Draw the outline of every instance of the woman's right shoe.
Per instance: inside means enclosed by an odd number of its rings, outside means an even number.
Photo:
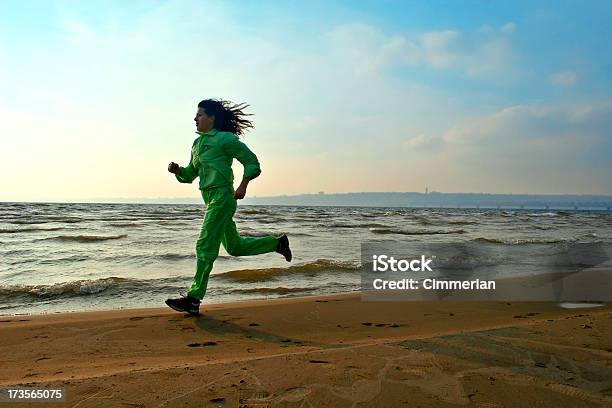
[[[290,248],[289,243],[288,237],[284,234],[278,238],[278,242],[276,252],[282,254],[285,258],[287,262],[291,262],[292,258],[292,253]]]
[[[199,307],[201,302],[197,299],[187,296],[179,298],[169,299],[168,298],[165,302],[169,307],[177,311],[182,312],[186,312],[192,315],[199,315]]]

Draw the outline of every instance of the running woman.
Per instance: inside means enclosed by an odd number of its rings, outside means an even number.
[[[247,256],[277,251],[289,262],[293,259],[287,236],[241,237],[232,218],[237,208],[237,200],[245,197],[249,182],[260,175],[261,171],[257,156],[237,137],[253,126],[243,111],[249,105],[243,104],[235,104],[222,100],[208,99],[200,102],[195,119],[198,136],[192,145],[190,161],[185,168],[171,161],[167,170],[174,175],[180,183],[192,183],[195,178],[200,177],[199,186],[206,208],[205,216],[199,237],[196,243],[196,272],[190,288],[185,296],[166,300],[166,304],[173,309],[195,315],[199,315],[199,306],[205,294],[210,274],[221,244],[231,256]],[[233,185],[234,178],[231,165],[235,157],[244,167],[243,179],[235,191]]]

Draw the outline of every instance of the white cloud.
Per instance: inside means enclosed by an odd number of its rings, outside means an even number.
[[[612,101],[606,101],[588,104],[558,105],[521,105],[511,106],[487,116],[480,117],[464,122],[449,129],[444,135],[444,142],[453,145],[465,145],[498,142],[505,140],[510,140],[518,142],[535,139],[554,139],[565,134],[579,133],[588,138],[600,138],[607,134],[607,130],[601,124],[600,120],[606,118],[608,114],[612,114]]]
[[[329,44],[332,54],[350,64],[356,73],[377,72],[388,67],[424,65],[443,70],[458,70],[473,78],[491,78],[511,80],[516,73],[515,53],[510,40],[499,35],[490,35],[485,38],[470,36],[455,30],[434,31],[424,32],[411,39],[403,35],[386,35],[374,27],[364,24],[351,24],[338,27],[323,35],[323,40]]]
[[[435,68],[449,68],[457,64],[461,57],[460,43],[461,35],[458,31],[447,30],[447,31],[425,33],[420,36],[420,43],[424,60]]]
[[[578,78],[577,74],[573,71],[565,70],[566,71],[561,71],[554,73],[549,76],[549,81],[553,84],[563,86],[568,86],[566,87],[572,86],[577,82]]]
[[[406,152],[421,151],[435,149],[440,145],[440,139],[431,135],[419,134],[413,137],[412,137],[405,141],[402,145],[402,150]]]
[[[612,126],[612,101],[600,101],[587,104],[563,105],[518,105],[505,108],[489,115],[462,122],[450,128],[444,133],[438,154],[442,163],[446,163],[447,171],[458,179],[471,179],[487,191],[501,191],[494,185],[503,184],[507,190],[512,185],[515,192],[520,185],[520,191],[528,192],[575,193],[612,193],[612,181],[609,176],[612,171],[612,162],[608,161],[612,153],[612,139],[608,131]]]
[[[466,72],[473,77],[490,77],[499,78],[504,76],[507,81],[517,74],[515,62],[516,57],[512,45],[508,40],[501,38],[494,38],[481,44],[474,50],[470,56],[465,58],[464,63]]]
[[[516,28],[516,27],[515,23],[511,22],[509,22],[500,27],[500,31],[504,33],[511,33],[515,32]]]
[[[329,51],[332,56],[352,65],[357,72],[374,72],[392,65],[400,63],[416,63],[420,58],[421,50],[413,43],[403,36],[386,36],[379,30],[369,25],[363,24],[350,24],[337,27],[321,36],[321,40],[329,46]]]

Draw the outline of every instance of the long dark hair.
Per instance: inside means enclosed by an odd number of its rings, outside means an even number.
[[[198,108],[204,109],[207,115],[215,117],[214,128],[220,131],[225,131],[233,133],[237,135],[242,135],[245,130],[254,128],[254,127],[251,121],[245,118],[247,116],[252,116],[252,114],[246,114],[243,110],[249,106],[247,103],[235,104],[229,101],[213,99],[207,99],[202,101],[198,104]]]

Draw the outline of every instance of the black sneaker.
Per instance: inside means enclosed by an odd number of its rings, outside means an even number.
[[[291,250],[289,246],[289,242],[288,237],[284,234],[278,238],[278,242],[276,251],[284,256],[287,262],[291,262],[292,258],[292,254]]]
[[[165,302],[169,307],[177,311],[182,312],[186,312],[192,315],[199,315],[199,306],[201,302],[197,299],[187,296],[179,298],[171,299],[167,299]]]

